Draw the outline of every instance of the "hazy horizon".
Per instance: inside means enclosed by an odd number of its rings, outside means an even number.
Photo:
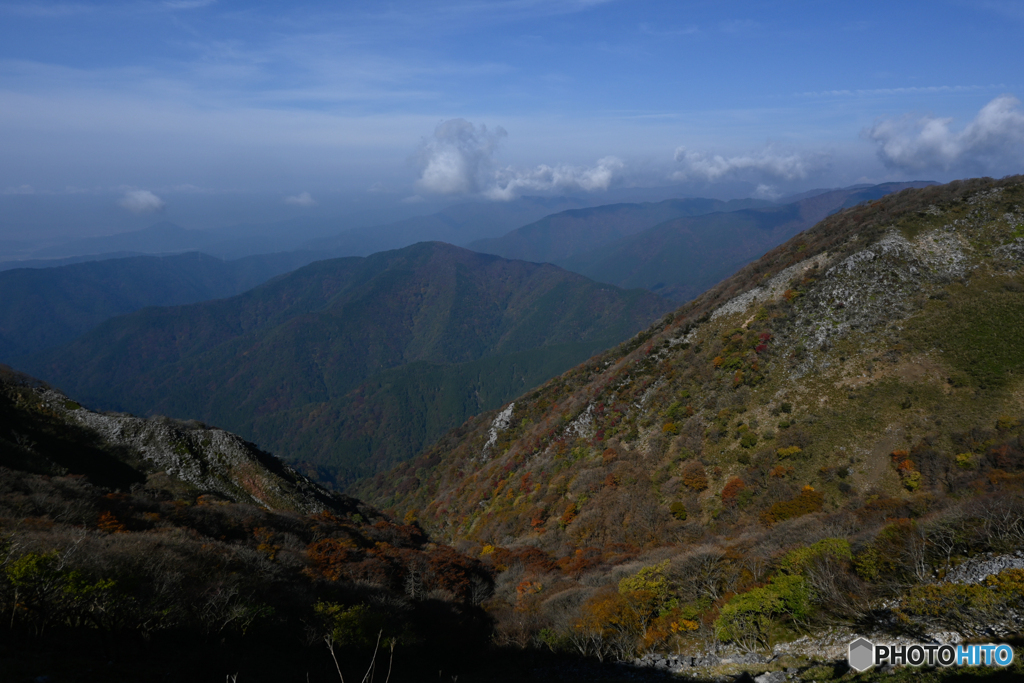
[[[288,5],[202,0],[159,2],[16,2],[0,4],[0,134],[6,162],[0,166],[0,240],[42,242],[138,230],[165,219],[193,230],[305,218],[335,223],[339,230],[384,223],[469,201],[501,202],[524,195],[579,195],[595,205],[627,196],[630,188],[662,188],[667,196],[774,198],[815,188],[907,180],[947,180],[982,175],[999,177],[1024,171],[1024,109],[1018,99],[1024,2],[860,4],[856,5],[672,2],[625,3],[610,0],[396,3],[293,3]]]

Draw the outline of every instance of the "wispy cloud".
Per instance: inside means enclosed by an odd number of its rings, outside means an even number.
[[[30,185],[24,184],[19,186],[13,186],[5,188],[0,194],[9,195],[26,195],[35,194],[35,189]]]
[[[139,214],[151,213],[163,211],[165,207],[165,202],[152,192],[147,190],[130,190],[125,193],[118,203],[122,207],[134,213]]]
[[[1003,17],[1019,21],[1024,20],[1024,4],[1018,0],[990,0],[984,1],[972,0],[969,3],[965,2],[961,3],[973,11],[982,10],[991,12]]]
[[[300,194],[286,197],[284,201],[288,204],[306,208],[314,206],[318,204],[309,192],[301,192]]]
[[[696,25],[689,25],[675,28],[662,26],[655,26],[648,23],[641,23],[638,30],[643,34],[658,37],[676,37],[699,34],[700,30]]]
[[[439,4],[424,4],[419,6],[425,11],[435,15],[442,14],[460,19],[478,22],[482,20],[513,21],[531,18],[563,15],[584,12],[599,6],[613,3],[617,0],[456,0]],[[404,8],[405,12],[415,11],[414,6]]]
[[[163,4],[164,7],[173,10],[186,10],[197,9],[215,4],[217,0],[166,0]]]
[[[770,146],[759,152],[743,155],[729,156],[689,150],[684,147],[677,148],[675,152],[675,161],[683,167],[672,175],[672,179],[680,181],[699,179],[714,181],[747,173],[763,178],[791,181],[805,178],[812,173],[823,170],[829,166],[830,160],[829,155],[797,152],[780,152]]]
[[[1002,95],[987,103],[971,122],[958,132],[950,127],[954,119],[928,116],[917,117],[907,116],[897,120],[881,120],[863,132],[864,137],[876,144],[879,157],[887,167],[908,170],[942,169],[947,170],[962,166],[977,167],[983,170],[996,168],[1006,163],[1019,165],[1024,146],[1024,116],[1020,101],[1010,95]]]
[[[0,3],[0,12],[24,17],[57,19],[86,14],[94,14],[100,12],[117,15],[145,13],[156,11],[183,11],[197,9],[215,4],[218,0],[164,0],[160,2],[149,2],[113,4],[63,2],[22,2]]]
[[[16,3],[0,3],[0,13],[33,18],[61,18],[95,12],[97,7],[84,3],[71,3],[59,2],[55,3],[35,2],[18,2]]]
[[[600,159],[595,166],[584,167],[561,164],[553,166],[542,164],[528,170],[511,167],[497,168],[493,158],[500,142],[509,135],[503,128],[497,127],[492,131],[462,119],[452,119],[439,124],[431,138],[424,140],[416,158],[421,173],[415,185],[419,192],[441,194],[478,194],[496,200],[510,200],[524,191],[540,192],[574,190],[593,191],[607,189],[615,176],[623,167],[623,162],[613,156]]]
[[[990,84],[985,85],[949,86],[951,85],[910,87],[864,89],[841,89],[818,91],[812,91],[797,93],[799,97],[845,97],[872,96],[932,94],[966,92],[1007,89],[1005,84]]]

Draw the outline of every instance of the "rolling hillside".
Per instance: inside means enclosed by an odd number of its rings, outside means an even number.
[[[95,405],[142,414],[163,414],[218,423],[289,459],[307,461],[342,480],[410,456],[468,416],[494,406],[633,334],[666,310],[666,303],[647,292],[617,290],[551,266],[504,260],[439,243],[423,243],[397,251],[314,263],[234,298],[179,307],[149,308],[108,321],[72,343],[42,354],[23,364],[31,372]]]
[[[458,204],[428,215],[413,217],[384,225],[353,229],[306,242],[301,248],[325,252],[336,256],[367,255],[377,252],[401,248],[420,241],[441,241],[460,246],[467,246],[479,240],[495,237],[550,214],[592,205],[590,198],[525,196],[506,202],[489,201]],[[499,254],[514,260],[521,257]],[[476,251],[493,252],[470,247]]]

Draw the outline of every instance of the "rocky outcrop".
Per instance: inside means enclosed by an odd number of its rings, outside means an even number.
[[[0,389],[16,398],[3,406],[13,414],[7,416],[12,424],[26,424],[33,419],[45,419],[47,431],[72,433],[67,448],[75,448],[75,443],[105,452],[149,478],[162,474],[186,485],[199,495],[208,494],[273,510],[307,514],[328,511],[346,513],[358,511],[366,518],[380,515],[353,499],[329,491],[237,435],[196,422],[182,422],[161,417],[141,418],[123,414],[103,414],[86,409],[60,392],[32,378],[6,370],[0,373]],[[34,442],[27,437],[21,439],[27,456],[45,458],[42,453],[32,455]],[[91,475],[86,465],[84,471],[75,471],[63,465],[55,471]]]
[[[663,670],[673,673],[677,673],[694,668],[706,668],[718,666],[722,663],[721,659],[713,654],[706,654],[694,656],[680,655],[665,655],[654,653],[649,653],[633,661],[634,666],[645,668],[651,668]]]
[[[964,584],[981,583],[988,577],[1009,569],[1024,569],[1024,551],[1018,550],[1011,554],[997,555],[990,553],[970,559],[957,566],[948,572],[945,578],[946,582]]]

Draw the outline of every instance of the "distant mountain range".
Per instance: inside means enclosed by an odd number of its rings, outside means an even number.
[[[19,358],[68,342],[107,319],[149,306],[178,305],[228,297],[241,293],[275,276],[306,264],[315,257],[309,252],[290,252],[249,257],[228,262],[197,252],[170,256],[139,256],[81,263],[45,269],[19,269],[0,272],[0,362],[13,363]]]
[[[668,309],[668,303],[645,290],[624,291],[551,266],[508,260],[439,243],[422,243],[400,250],[313,263],[233,298],[183,306],[145,309],[109,320],[73,342],[23,360],[19,365],[95,406],[132,412],[197,418],[227,427],[290,459],[306,460],[347,477],[410,456],[471,415],[494,406],[633,334]]]
[[[676,302],[690,300],[746,263],[836,211],[907,188],[932,185],[928,180],[813,192],[789,204],[779,205],[753,200],[739,200],[727,203],[710,200],[674,200],[643,204],[623,204],[566,212],[548,217],[496,239],[478,241],[470,245],[472,249],[514,258],[551,262],[595,280],[627,288],[644,287]]]
[[[593,205],[584,198],[574,197],[531,197],[527,196],[506,202],[478,202],[455,205],[433,214],[415,217],[385,225],[347,231],[334,235],[312,240],[303,244],[301,248],[339,256],[357,255],[362,256],[382,251],[401,248],[421,241],[442,241],[462,247],[482,239],[495,237],[551,214]],[[521,258],[515,255],[506,258]]]
[[[221,258],[234,259],[254,255],[288,251],[312,251],[322,258],[356,255],[362,256],[423,241],[444,241],[462,246],[479,239],[497,236],[550,214],[566,210],[595,205],[596,196],[560,197],[522,197],[506,202],[481,201],[454,205],[430,214],[410,217],[393,223],[352,228],[347,226],[345,218],[299,218],[262,224],[241,224],[212,229],[187,229],[170,222],[160,222],[141,230],[78,239],[43,247],[34,246],[24,241],[0,240],[0,255],[11,254],[0,265],[0,270],[18,267],[23,262],[32,267],[63,265],[70,259],[102,259],[133,254],[170,254],[188,251],[201,251]]]
[[[155,671],[187,680],[198,669],[246,678],[331,680],[384,666],[384,637],[399,643],[395,680],[422,680],[424,671],[466,680],[665,680],[666,671],[710,679],[750,679],[770,666],[794,680],[852,679],[836,656],[836,632],[862,633],[878,643],[910,632],[966,641],[979,633],[1021,633],[1024,509],[1024,175],[902,190],[892,184],[819,193],[782,205],[665,218],[680,205],[632,204],[556,215],[503,243],[600,265],[619,280],[673,274],[658,253],[675,254],[678,278],[658,289],[678,292],[819,214],[830,214],[677,308],[644,289],[623,290],[546,263],[511,260],[432,241],[361,257],[321,260],[227,298],[180,306],[150,307],[108,319],[71,342],[24,358],[22,366],[69,391],[61,392],[0,365],[0,660],[29,679],[58,662],[71,677],[89,669],[119,680]],[[10,273],[0,280],[0,320],[51,316],[28,326],[37,347],[122,307],[161,297],[201,296],[242,287],[287,263],[254,259],[244,271],[208,256],[192,254]],[[345,485],[370,503],[329,492],[304,474]],[[977,680],[1010,680],[1014,669],[978,669]],[[244,438],[199,422],[156,417],[157,412],[234,427]],[[569,654],[622,663],[598,672]],[[587,214],[603,247],[583,249]],[[246,439],[299,461],[289,468]],[[94,410],[77,402],[150,415],[145,418]],[[473,655],[486,667],[464,669]]]
[[[522,263],[506,272],[493,264],[507,263],[436,243],[361,259],[343,259],[312,266],[233,304],[211,301],[236,296],[272,278],[358,244],[332,238],[313,249],[222,260],[199,253],[114,259],[43,269],[0,271],[0,362],[15,363],[102,405],[149,415],[153,411],[212,420],[322,470],[328,480],[341,468],[343,481],[408,456],[469,415],[491,407],[614,344],[667,309],[658,299],[600,286],[559,270]],[[780,207],[760,200],[681,199],[559,211],[498,238],[474,241],[473,245],[536,261],[556,261],[595,280],[646,288],[676,299],[692,298],[698,289],[829,213],[919,182],[824,191]],[[420,228],[454,238],[476,235],[496,215],[509,222],[570,204],[576,200],[526,198],[500,206],[470,203],[363,235],[381,245],[411,239]],[[176,306],[212,302],[199,308],[143,311],[70,343],[106,320],[152,306]],[[186,231],[171,225],[150,231],[171,241],[151,243],[166,249]],[[482,327],[470,348],[465,334],[451,322]],[[403,288],[423,288],[423,312]],[[312,315],[308,329],[296,321]],[[595,308],[583,304],[592,295]]]
[[[598,248],[643,232],[659,224],[676,218],[773,206],[772,202],[753,199],[726,201],[699,199],[671,199],[655,203],[623,203],[563,211],[516,229],[500,237],[474,241],[467,246],[473,250],[528,261],[558,263],[580,257]]]

